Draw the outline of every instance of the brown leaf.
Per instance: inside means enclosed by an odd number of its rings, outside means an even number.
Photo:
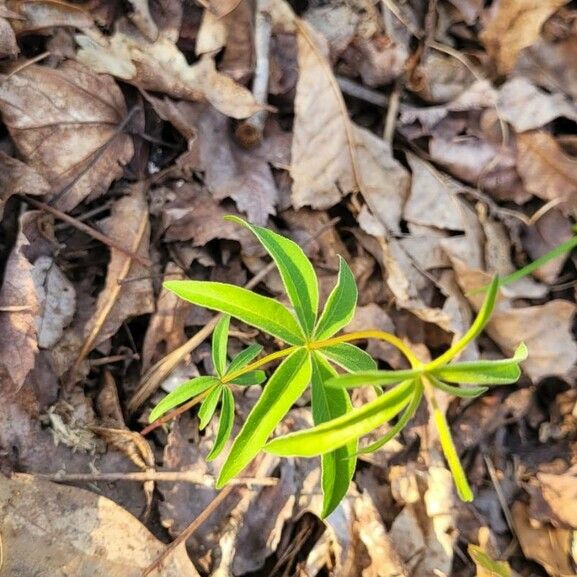
[[[36,480],[28,476],[21,476],[11,481],[0,476],[0,501],[12,505],[1,510],[3,564],[0,571],[2,576],[33,575],[44,572],[54,577],[73,575],[80,577],[140,577],[143,571],[164,549],[165,545],[156,539],[141,523],[119,506],[105,498],[84,490]],[[186,555],[184,548],[179,548],[172,554],[163,567],[163,574],[167,577],[198,577],[198,573]]]
[[[19,53],[19,49],[14,31],[8,20],[5,18],[3,13],[0,17],[0,57],[14,57]]]
[[[86,337],[74,366],[79,365],[93,347],[112,336],[127,318],[153,312],[153,303],[152,284],[148,269],[125,254],[112,248],[110,261],[108,267],[105,286],[99,295],[96,305],[96,309],[85,329]],[[102,223],[102,230],[109,236],[128,246],[131,252],[148,257],[150,227],[147,202],[144,194],[145,184],[137,183],[131,187],[130,194],[117,201],[113,206],[111,216]]]
[[[503,119],[512,124],[517,132],[523,132],[541,127],[562,116],[577,122],[577,107],[561,94],[557,93],[550,94],[538,88],[525,78],[515,77],[504,84],[499,90],[498,107],[499,113]]]
[[[70,210],[87,197],[94,198],[106,192],[112,181],[122,175],[122,166],[132,158],[133,150],[131,138],[117,131],[126,114],[124,98],[111,77],[93,74],[75,62],[65,62],[58,70],[32,64],[4,79],[0,85],[0,110],[10,133],[23,157],[52,187],[52,204],[62,210]]]
[[[552,511],[561,522],[577,530],[577,511],[574,505],[577,499],[577,477],[569,473],[561,475],[538,473],[537,476],[544,499]]]
[[[518,136],[518,170],[528,191],[537,196],[546,200],[558,199],[566,203],[565,209],[569,210],[577,200],[577,159],[568,156],[553,137],[546,132],[536,131],[524,133]]]
[[[77,41],[80,46],[77,56],[78,60],[96,72],[109,74],[148,90],[164,93],[173,97],[196,101],[207,101],[224,114],[236,118],[246,118],[263,108],[254,99],[250,91],[216,70],[215,64],[211,57],[205,55],[195,64],[189,65],[185,56],[172,41],[161,33],[155,42],[149,42],[135,31],[128,33],[117,31],[110,37],[106,46],[99,45],[87,36],[77,36]]]
[[[17,194],[43,195],[50,192],[50,186],[46,180],[31,167],[15,158],[11,157],[0,150],[0,218],[2,217],[4,205],[11,196]]]
[[[316,208],[327,208],[337,203],[343,195],[352,190],[359,189],[374,212],[390,230],[398,230],[401,209],[409,183],[409,177],[405,169],[394,159],[387,143],[368,131],[356,126],[350,121],[344,101],[327,59],[327,44],[307,23],[297,20],[298,59],[300,72],[295,101],[295,118],[292,151],[291,174],[293,181],[293,203],[296,208],[309,205]]]
[[[570,557],[571,553],[572,532],[565,529],[556,529],[549,525],[534,525],[529,517],[528,506],[518,500],[512,507],[512,513],[515,531],[524,554],[527,558],[536,561],[544,567],[551,577],[574,577],[575,573],[571,565]]]
[[[149,0],[129,0],[133,10],[128,15],[129,19],[133,22],[140,32],[149,40],[153,42],[157,39],[159,32],[158,27],[150,12],[149,4]]]
[[[497,0],[491,7],[483,30],[480,36],[490,56],[495,60],[499,72],[506,73],[513,68],[521,51],[535,42],[539,37],[541,28],[545,21],[561,7],[566,4],[568,0]]]
[[[40,304],[32,272],[33,266],[26,256],[26,249],[30,244],[25,232],[26,227],[35,220],[39,213],[35,212],[27,212],[20,218],[20,230],[14,247],[7,261],[4,273],[4,280],[0,293],[0,385],[4,395],[15,394],[23,385],[28,374],[32,370],[38,349],[36,318],[40,310]],[[11,307],[15,307],[13,311],[7,310]]]

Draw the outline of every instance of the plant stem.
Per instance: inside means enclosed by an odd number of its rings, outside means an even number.
[[[358,340],[374,339],[387,342],[400,350],[410,363],[412,368],[419,368],[422,364],[416,357],[407,345],[400,339],[394,335],[380,330],[366,330],[354,332],[324,340],[310,343],[309,349],[313,350],[336,344]]]
[[[376,330],[367,330],[347,334],[319,341],[312,342],[305,345],[309,350],[317,350],[327,346],[358,340],[374,339],[387,342],[398,348],[405,356],[413,368],[422,367],[421,363],[401,339],[387,332]],[[225,384],[230,383],[239,377],[247,373],[277,360],[288,356],[300,347],[298,345],[285,348],[268,355],[242,368],[225,375],[221,382]],[[140,434],[145,435],[201,402],[210,392],[213,388],[210,388],[179,407],[171,411],[156,421],[150,424],[142,430]]]

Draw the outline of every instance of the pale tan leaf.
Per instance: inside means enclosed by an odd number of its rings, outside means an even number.
[[[577,508],[574,506],[577,501],[577,476],[568,472],[561,475],[542,473],[537,473],[537,478],[539,482],[541,491],[544,499],[558,519],[565,524],[577,530]]]
[[[6,5],[15,15],[11,22],[16,34],[31,33],[55,27],[69,27],[89,31],[93,34],[98,32],[95,26],[92,16],[80,6],[61,0],[7,0]]]
[[[343,98],[328,61],[326,41],[305,22],[297,20],[298,59],[300,72],[295,101],[295,118],[292,148],[291,175],[293,179],[293,203],[296,208],[307,205],[317,208],[327,208],[337,203],[343,195],[353,190],[359,190],[373,211],[389,230],[398,230],[401,208],[409,186],[409,176],[405,169],[394,159],[387,143],[368,131],[356,126],[350,121]]]
[[[540,89],[524,77],[515,77],[504,84],[499,90],[498,107],[499,113],[503,119],[512,124],[517,132],[523,132],[539,128],[560,117],[564,117],[576,121],[577,117],[577,107],[561,94],[557,93],[550,94]]]
[[[107,191],[111,182],[122,175],[122,166],[132,158],[133,148],[131,138],[119,132],[119,126],[127,114],[123,96],[112,78],[102,75],[95,75],[75,62],[67,61],[58,70],[31,64],[11,76],[6,76],[0,84],[0,111],[11,135],[22,156],[52,187],[52,204],[62,210],[70,210],[87,197],[93,198]]]
[[[135,518],[113,502],[94,493],[73,487],[63,486],[21,475],[18,479],[10,480],[0,477],[0,502],[12,504],[0,510],[0,526],[2,530],[3,562],[0,571],[2,577],[46,574],[52,577],[140,577],[143,571],[164,549],[165,545],[159,541]],[[162,574],[166,577],[198,577],[198,573],[187,556],[184,547],[180,547],[172,554],[163,567]]]
[[[149,4],[149,0],[128,0],[133,10],[127,15],[130,19],[144,36],[150,41],[154,41],[157,39],[159,32],[158,27],[150,12]]]
[[[14,57],[19,53],[19,49],[14,31],[8,20],[4,17],[0,17],[0,57]]]
[[[201,24],[196,41],[196,54],[199,55],[218,51],[226,45],[227,37],[227,29],[226,24],[211,11],[207,9],[204,11]]]
[[[480,36],[489,54],[495,61],[500,72],[507,73],[513,68],[521,51],[535,42],[539,37],[541,28],[545,21],[561,7],[566,4],[569,0],[497,0],[491,7],[483,30]]]
[[[41,256],[34,263],[32,274],[35,283],[41,311],[37,318],[38,346],[42,348],[52,348],[61,338],[65,328],[69,325],[73,318],[76,308],[76,295],[74,287],[58,267],[53,258],[46,256]]]
[[[125,254],[112,248],[110,261],[108,267],[105,285],[97,300],[96,309],[88,323],[85,330],[86,336],[74,367],[79,365],[93,347],[112,336],[127,318],[152,312],[153,306],[152,284],[148,269]],[[138,183],[131,187],[130,194],[122,198],[113,205],[111,216],[101,226],[107,235],[128,246],[131,252],[148,257],[150,227],[148,209],[144,191],[146,184]]]
[[[517,156],[519,173],[528,191],[537,196],[546,200],[559,199],[568,204],[562,208],[569,209],[577,200],[577,159],[567,156],[553,136],[545,132],[535,131],[518,135],[518,151]]]
[[[87,36],[77,36],[76,41],[80,46],[77,56],[78,60],[96,72],[110,74],[145,89],[164,93],[173,97],[196,101],[207,101],[224,114],[236,118],[246,118],[264,107],[256,102],[250,91],[216,69],[215,64],[211,57],[206,55],[193,65],[189,65],[185,56],[172,41],[161,33],[155,42],[150,42],[135,31],[129,34],[118,31],[110,37],[106,46],[97,43]]]

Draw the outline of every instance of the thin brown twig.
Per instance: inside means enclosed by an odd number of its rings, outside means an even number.
[[[336,76],[337,83],[343,93],[369,103],[383,108],[387,105],[388,99],[386,95],[362,85],[346,77],[340,76]]]
[[[51,214],[60,220],[68,223],[77,229],[108,246],[121,252],[132,259],[137,261],[144,266],[148,267],[152,267],[152,262],[147,258],[137,254],[126,248],[115,240],[105,235],[96,229],[81,222],[77,219],[55,208],[50,205],[32,198],[23,194],[20,196],[25,199],[28,203],[37,208]]]
[[[147,471],[120,473],[89,473],[85,474],[81,473],[68,474],[58,473],[51,474],[29,473],[37,478],[57,482],[116,482],[121,481],[144,482],[148,481],[161,482],[183,482],[210,487],[214,487],[214,478],[207,475],[198,474],[197,472],[189,470],[190,471]],[[229,482],[234,485],[251,486],[258,487],[278,485],[278,479],[271,477],[254,478],[242,477],[237,477]]]
[[[143,572],[141,577],[147,577],[157,570],[160,572],[160,568],[165,559],[176,549],[182,544],[184,544],[193,533],[204,523],[225,500],[231,493],[235,487],[229,484],[218,493],[217,495],[186,529],[176,537],[174,541],[168,545],[163,551]]]

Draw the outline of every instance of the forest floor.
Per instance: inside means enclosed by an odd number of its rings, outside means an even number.
[[[565,254],[501,291],[498,306],[483,336],[466,351],[465,358],[503,358],[523,340],[530,349],[521,380],[472,400],[445,398],[443,406],[476,498],[471,504],[458,501],[425,406],[402,433],[378,452],[361,458],[347,497],[327,521],[320,521],[319,460],[260,458],[252,479],[240,479],[224,499],[213,486],[222,460],[206,462],[216,426],[200,432],[195,409],[143,437],[152,406],[184,380],[211,372],[210,345],[213,314],[182,301],[161,287],[164,279],[209,279],[244,286],[260,273],[256,291],[285,300],[279,275],[249,232],[222,218],[231,213],[278,231],[301,244],[318,270],[322,300],[335,284],[340,254],[350,263],[359,287],[359,307],[349,330],[373,328],[395,333],[427,360],[447,348],[470,324],[483,296],[474,292],[495,274],[507,275],[572,237],[577,203],[577,5],[564,0],[150,0],[66,2],[8,0],[0,6],[0,576],[119,577],[148,575],[301,577],[568,576],[577,574],[577,348],[574,324],[577,259]],[[232,351],[257,340],[271,353],[278,344],[233,321]],[[402,356],[388,345],[365,344],[382,368],[405,369]],[[285,432],[312,425],[306,402],[293,408],[281,426]],[[237,428],[261,390],[252,386],[237,397]],[[196,520],[186,547],[165,548]],[[367,402],[373,392],[354,393],[353,403]]]

